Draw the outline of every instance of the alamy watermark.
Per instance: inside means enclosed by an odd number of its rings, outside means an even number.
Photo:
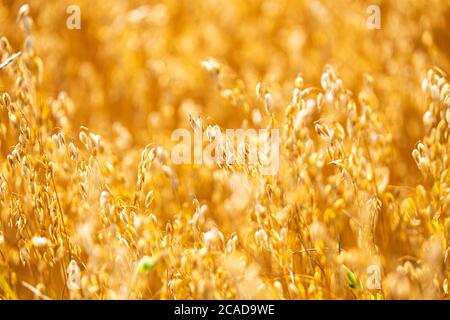
[[[366,25],[368,29],[372,30],[377,29],[381,29],[381,10],[379,6],[374,4],[368,6],[366,11],[368,15],[369,15],[366,21]]]
[[[69,290],[79,290],[81,286],[81,274],[80,269],[78,265],[75,260],[71,260],[67,268],[66,273],[67,271],[67,276],[66,285]]]
[[[259,171],[262,175],[274,175],[278,172],[279,166],[279,157],[280,135],[278,129],[227,129],[223,131],[217,126],[209,126],[204,133],[201,127],[193,131],[182,128],[177,129],[172,132],[171,140],[176,143],[171,151],[171,159],[174,164],[216,164],[220,166],[231,167],[235,166],[252,167],[257,167]]]
[[[369,265],[366,271],[367,275],[366,288],[370,290],[380,290],[381,288],[381,270],[379,265]]]
[[[75,29],[80,30],[81,28],[81,11],[79,6],[75,5],[71,5],[66,8],[66,13],[70,15],[66,18],[66,26],[69,30],[73,30]]]

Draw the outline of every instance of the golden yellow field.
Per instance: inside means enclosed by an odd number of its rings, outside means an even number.
[[[449,299],[450,271],[450,86],[446,71],[450,72],[450,0],[389,1],[311,0],[203,0],[129,1],[49,0],[1,1],[0,15],[0,299]],[[279,131],[279,165],[273,174],[263,173],[263,153],[256,163],[177,163],[173,162],[174,130],[183,128],[208,140],[228,129],[263,129]],[[369,27],[378,16],[381,28]]]

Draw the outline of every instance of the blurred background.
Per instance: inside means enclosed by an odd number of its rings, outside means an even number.
[[[347,87],[356,94],[361,88],[366,73],[373,77],[375,90],[382,113],[391,130],[400,155],[392,179],[397,180],[396,176],[407,177],[415,168],[410,152],[423,131],[421,118],[425,107],[420,85],[427,69],[434,65],[450,71],[450,8],[448,0],[415,1],[359,1],[335,0],[280,1],[262,0],[193,1],[175,0],[161,1],[40,1],[30,0],[30,15],[33,19],[33,46],[45,64],[41,90],[42,96],[56,96],[64,90],[74,102],[70,123],[76,125],[84,125],[99,133],[114,135],[112,123],[119,123],[130,132],[133,144],[144,145],[151,140],[156,141],[175,128],[187,126],[187,110],[196,110],[212,118],[215,123],[227,127],[239,125],[245,115],[239,107],[231,112],[227,101],[221,98],[215,85],[200,65],[201,60],[213,57],[228,66],[243,80],[249,96],[254,98],[254,88],[259,80],[268,84],[274,99],[274,111],[281,114],[290,101],[293,82],[298,73],[302,74],[308,86],[320,86],[320,77],[326,64],[332,64]],[[23,1],[2,1],[0,8],[0,29],[16,50],[20,50],[24,39],[15,22],[17,13]],[[367,7],[375,3],[381,8],[381,30],[369,30],[365,24],[368,18]],[[69,5],[79,5],[81,16],[81,30],[69,30],[66,26]]]

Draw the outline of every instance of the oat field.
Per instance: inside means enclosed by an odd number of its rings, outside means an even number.
[[[0,299],[449,299],[450,263],[450,89],[450,0],[387,1],[313,0],[211,0],[119,1],[57,0],[0,1]],[[209,142],[229,129],[267,129],[279,131],[278,166],[272,174],[263,173],[264,153],[258,154],[256,163],[234,162],[230,145],[218,144],[226,153],[221,163],[175,163],[173,131],[182,128]],[[248,145],[244,143],[238,151],[247,154]]]

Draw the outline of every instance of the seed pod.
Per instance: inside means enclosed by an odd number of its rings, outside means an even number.
[[[29,10],[30,12],[29,5],[27,4],[23,4],[19,9],[17,17],[17,21],[20,21],[25,17],[29,15]]]
[[[69,151],[69,155],[73,161],[74,160],[77,159],[78,155],[78,150],[72,142],[70,144],[69,142],[68,149]]]
[[[254,237],[257,244],[261,245],[267,243],[268,239],[268,237],[266,231],[263,229],[259,229],[259,230],[255,232]]]
[[[0,39],[0,49],[6,53],[9,54],[11,51],[11,47],[9,43],[9,42],[6,37],[2,36]]]
[[[52,138],[52,142],[56,149],[59,149],[60,147],[59,139],[58,138],[56,134],[53,134],[51,140]]]
[[[262,97],[264,93],[264,91],[263,84],[260,82],[258,82],[256,86],[256,96],[258,99]]]
[[[431,97],[434,101],[438,101],[439,100],[440,92],[439,87],[436,85],[432,85],[431,88]]]
[[[330,87],[330,81],[329,77],[328,72],[324,72],[321,77],[321,84],[322,88],[326,91],[329,91]]]
[[[269,115],[272,111],[273,99],[270,93],[267,92],[264,96],[265,107],[268,114],[269,112]]]
[[[11,104],[11,99],[8,93],[6,92],[4,92],[2,96],[2,100],[3,104],[6,108],[10,108],[9,107]]]
[[[206,249],[217,249],[223,246],[224,241],[224,237],[223,235],[217,228],[213,227],[209,232],[204,233],[203,238],[205,245]]]
[[[429,84],[429,82],[427,78],[423,79],[421,87],[424,94],[428,94]]]
[[[298,74],[295,80],[295,88],[298,89],[303,89],[304,85],[304,81],[303,77],[299,74],[299,76]]]
[[[424,126],[427,128],[431,128],[435,120],[435,119],[431,111],[429,110],[424,113],[423,120]]]
[[[79,138],[80,140],[87,149],[89,146],[89,139],[87,135],[84,131],[81,131],[79,135]]]
[[[151,203],[153,202],[154,198],[154,194],[153,190],[152,190],[148,192],[146,196],[145,203],[145,207],[148,208],[149,208]]]
[[[210,59],[204,61],[203,60],[201,64],[203,68],[215,78],[217,78],[220,72],[220,64],[214,60],[210,58]]]

